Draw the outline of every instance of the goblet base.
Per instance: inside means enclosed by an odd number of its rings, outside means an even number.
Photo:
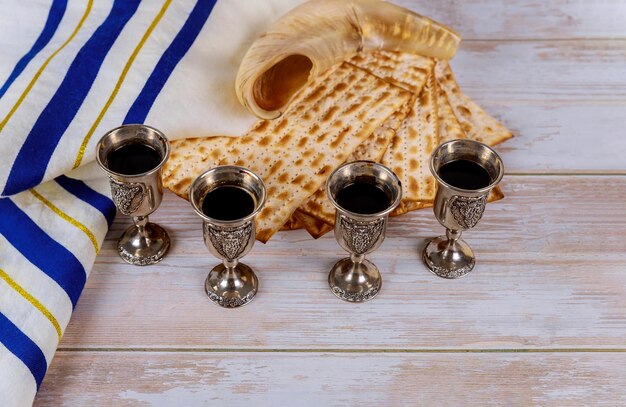
[[[168,233],[161,227],[154,223],[147,223],[144,227],[146,232],[142,235],[137,226],[133,225],[126,230],[120,238],[117,245],[119,255],[125,262],[135,265],[142,266],[154,264],[158,262],[164,257],[170,246],[170,239]]]
[[[475,264],[475,259],[473,251],[467,243],[460,239],[451,242],[446,236],[440,236],[431,240],[425,248],[423,252],[423,260],[430,271],[441,278],[454,279],[465,276],[472,270]]]
[[[222,264],[213,268],[207,277],[205,283],[205,291],[210,300],[214,303],[225,308],[236,308],[248,304],[255,296],[258,290],[258,278],[250,267],[242,263],[238,263],[233,269],[228,269]]]
[[[371,262],[367,260],[358,263],[354,262],[349,258],[345,258],[336,263],[331,270],[328,277],[328,283],[334,295],[343,300],[349,302],[365,302],[375,297],[381,289],[382,283],[382,277],[377,267]]]

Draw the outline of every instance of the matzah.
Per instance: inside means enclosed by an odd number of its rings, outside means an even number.
[[[403,188],[403,196],[400,204],[394,213],[405,213],[404,207],[407,202],[424,201],[433,201],[436,192],[435,181],[430,171],[428,164],[431,154],[439,143],[436,93],[434,76],[431,71],[426,83],[421,92],[414,102],[411,110],[398,130],[382,159],[382,164],[387,166],[393,170],[401,181]]]
[[[358,160],[363,160],[380,161],[397,130],[403,122],[407,115],[412,105],[413,97],[399,110],[392,115],[375,130],[373,134],[357,147],[357,148],[348,158],[346,162]],[[326,195],[323,185],[319,190],[300,206],[299,211],[322,221],[334,226],[335,210]],[[319,237],[319,235],[311,234],[315,237]]]
[[[432,58],[425,57],[417,54],[393,52],[381,50],[369,53],[360,53],[351,58],[348,62],[388,82],[405,89],[415,94],[419,94],[422,88],[425,84],[428,76],[433,70],[435,62]]]
[[[461,91],[459,86],[455,79],[451,69],[447,61],[437,61],[435,68],[435,75],[438,82],[446,96],[456,117],[460,123],[463,130],[469,138],[486,144],[492,146],[502,142],[512,137],[512,133],[496,119],[489,115],[477,104]]]
[[[195,177],[207,169],[218,165],[233,164],[245,166],[260,176],[265,183],[268,197],[264,208],[257,217],[257,239],[265,242],[284,225],[294,211],[314,192],[318,190],[332,171],[338,166],[385,120],[407,102],[410,97],[409,93],[347,63],[341,63],[329,72],[315,79],[311,85],[304,89],[281,117],[273,121],[261,120],[242,138],[227,138],[189,139],[172,142],[172,155],[164,170],[164,184],[179,195],[186,197],[189,186]]]

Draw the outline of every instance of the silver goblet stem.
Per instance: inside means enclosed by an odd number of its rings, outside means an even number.
[[[363,262],[365,258],[366,257],[362,254],[358,254],[350,253],[350,258],[353,263],[358,264]]]
[[[145,239],[149,236],[147,236],[146,225],[148,224],[149,220],[149,216],[147,215],[145,216],[133,216],[132,219],[134,224],[137,228],[139,236],[140,236]]]

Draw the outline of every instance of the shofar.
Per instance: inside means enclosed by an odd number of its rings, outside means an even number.
[[[444,60],[453,58],[461,39],[457,33],[441,24],[399,6],[380,0],[310,0],[284,15],[254,42],[244,57],[239,69],[236,81],[236,92],[241,103],[254,114],[263,119],[277,118],[283,113],[297,91],[330,66],[350,58],[360,51],[386,50],[413,53]]]

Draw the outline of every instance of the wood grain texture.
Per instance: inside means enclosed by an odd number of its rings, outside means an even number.
[[[569,177],[519,176],[504,178],[505,200],[490,205],[479,226],[465,234],[477,255],[477,268],[469,277],[451,282],[431,275],[423,265],[418,250],[427,238],[443,232],[429,209],[394,218],[390,223],[385,243],[370,257],[383,272],[383,292],[373,301],[359,305],[340,302],[330,292],[325,281],[332,263],[345,256],[331,235],[314,242],[304,231],[280,232],[267,245],[257,244],[244,261],[259,272],[260,292],[251,305],[235,310],[224,310],[211,304],[205,297],[202,286],[208,270],[216,264],[202,242],[200,221],[185,201],[168,193],[154,219],[170,231],[174,244],[168,256],[158,265],[140,269],[123,263],[114,250],[115,239],[131,221],[118,216],[61,343],[61,348],[161,348],[342,349],[541,348],[545,347],[626,348],[626,254],[615,232],[626,229],[623,202],[626,192],[626,177]]]
[[[464,279],[449,282],[432,276],[421,263],[419,250],[427,238],[443,233],[429,208],[392,220],[385,243],[372,257],[383,273],[383,291],[374,301],[357,305],[340,302],[325,285],[328,268],[343,254],[331,235],[314,242],[304,231],[280,232],[267,245],[257,244],[244,261],[257,269],[261,285],[259,296],[248,306],[237,310],[222,310],[205,299],[202,282],[215,261],[202,243],[200,221],[185,202],[169,194],[153,218],[171,231],[173,250],[161,264],[144,269],[126,265],[116,256],[114,241],[131,221],[117,217],[34,405],[40,406],[77,405],[211,405],[231,403],[314,406],[351,405],[626,405],[626,252],[624,248],[626,177],[624,114],[626,110],[626,3],[621,0],[552,0],[483,0],[459,1],[393,0],[452,27],[465,38],[451,64],[463,91],[515,132],[517,137],[497,147],[506,165],[505,200],[489,205],[482,223],[464,236],[479,256],[476,270]]]
[[[485,110],[502,121],[517,137],[504,143],[498,150],[505,156],[505,164],[508,172],[527,173],[560,172],[564,173],[599,172],[626,172],[626,161],[623,156],[626,149],[624,131],[626,103],[626,41],[588,41],[548,42],[478,42],[464,44],[451,65],[463,91],[483,106]]]
[[[367,405],[372,406],[508,405],[513,406],[541,405],[545,406],[600,405],[613,406],[626,404],[626,376],[623,371],[626,354],[571,353],[561,354],[505,354],[491,353],[469,354],[379,354],[239,353],[197,353],[59,352],[55,357],[55,362],[45,379],[34,406],[171,406],[246,405],[318,407]]]
[[[626,102],[626,76],[623,71],[626,64],[626,39],[620,40],[522,41],[474,41],[462,44],[456,56],[450,63],[463,90],[479,102],[490,102],[511,103],[514,107],[523,102],[550,102],[557,106],[561,104],[583,103],[596,104],[604,102]]]
[[[481,39],[538,39],[561,38],[610,38],[626,36],[626,27],[623,23],[626,19],[626,6],[622,0],[553,0],[546,2],[535,0],[472,0],[468,1],[446,0],[437,1],[421,0],[394,0],[394,2],[449,26],[459,32],[464,40]]]

